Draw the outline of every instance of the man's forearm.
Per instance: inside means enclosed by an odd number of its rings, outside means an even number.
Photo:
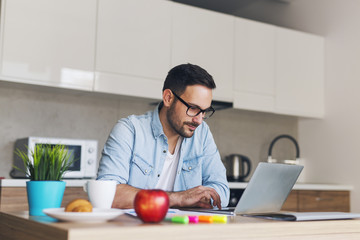
[[[212,208],[211,200],[213,200],[213,204],[218,207],[221,208],[221,201],[219,196],[216,191],[212,188],[201,186],[197,186],[197,187],[183,191],[177,192],[168,192],[170,207],[193,207]]]
[[[174,192],[167,192],[169,197],[169,207],[179,207],[181,206],[180,199],[178,196],[178,194]]]
[[[126,184],[118,184],[117,186],[115,195],[114,200],[112,206],[114,208],[127,209],[134,208],[134,200],[137,193],[137,192],[141,190],[141,189],[136,188]]]
[[[170,207],[187,207],[194,206],[206,208],[212,208],[211,199],[213,199],[215,205],[221,208],[221,201],[219,196],[214,189],[202,186],[199,186],[185,191],[177,192],[168,192],[169,199],[169,203]],[[114,208],[127,209],[134,208],[134,200],[136,195],[141,189],[136,188],[126,184],[118,184],[117,187],[115,197],[112,206]]]

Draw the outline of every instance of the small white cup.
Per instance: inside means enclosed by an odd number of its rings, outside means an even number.
[[[91,181],[87,181],[83,187],[85,192],[87,192],[90,201],[94,208],[97,208],[110,209],[115,196],[116,188],[117,183],[115,181],[101,180],[89,180]]]

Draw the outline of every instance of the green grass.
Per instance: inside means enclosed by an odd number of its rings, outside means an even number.
[[[64,174],[73,163],[73,162],[77,160],[71,161],[69,159],[71,155],[64,145],[57,145],[53,146],[46,144],[35,145],[34,151],[31,151],[31,158],[29,157],[27,153],[16,149],[15,152],[23,161],[25,168],[25,170],[18,168],[15,165],[14,167],[23,172],[33,181],[61,181]]]

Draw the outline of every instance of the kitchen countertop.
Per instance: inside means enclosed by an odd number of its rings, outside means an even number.
[[[349,185],[332,184],[314,183],[296,183],[293,188],[293,190],[322,190],[341,191],[349,191],[353,190],[353,186]],[[229,182],[229,187],[232,189],[245,189],[248,183],[246,182]]]
[[[222,224],[217,223],[211,224],[207,223],[189,224],[178,224],[165,221],[157,224],[144,224],[137,218],[126,215],[122,215],[112,221],[94,224],[88,223],[54,222],[49,222],[48,217],[29,217],[27,212],[0,212],[0,239],[21,239],[76,240],[87,239],[85,240],[100,239],[104,240],[113,239],[129,239],[133,240],[140,239],[156,240],[169,239],[217,239],[261,239],[265,240],[290,239],[294,240],[313,239],[360,239],[360,220],[322,221],[310,221],[298,222],[267,220],[249,217],[235,216],[228,217],[228,223]]]
[[[338,191],[349,191],[353,190],[353,186],[349,185],[334,184],[318,183],[295,183],[293,190],[319,190]],[[246,182],[229,182],[229,187],[232,189],[245,189],[248,183]]]
[[[349,191],[353,190],[353,186],[349,185],[332,184],[316,183],[296,183],[294,187],[293,186],[293,190],[320,190],[343,191]],[[28,181],[28,179],[1,179],[0,182],[0,186],[3,187],[25,187],[26,185],[26,181]],[[66,186],[71,187],[82,187],[88,179],[68,179],[63,181],[67,182],[66,183]],[[247,182],[230,182],[229,185],[231,189],[245,189],[247,185]]]
[[[26,182],[30,180],[28,179],[1,179],[0,182],[0,186],[3,187],[26,187]],[[66,186],[71,187],[82,187],[86,182],[87,181],[91,179],[64,179],[65,183],[66,181]]]

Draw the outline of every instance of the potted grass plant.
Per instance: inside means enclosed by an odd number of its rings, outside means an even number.
[[[29,206],[29,215],[34,216],[45,216],[42,209],[49,208],[60,208],[66,184],[62,179],[64,174],[75,161],[70,158],[71,154],[65,146],[60,144],[56,145],[44,144],[38,144],[29,153],[16,149],[15,152],[22,160],[24,164],[24,170],[13,166],[19,170],[23,171],[30,180],[26,182],[26,186]]]

